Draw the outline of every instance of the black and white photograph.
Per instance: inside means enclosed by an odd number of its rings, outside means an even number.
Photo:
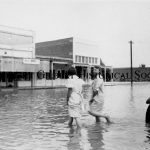
[[[0,150],[150,150],[150,0],[0,0]]]

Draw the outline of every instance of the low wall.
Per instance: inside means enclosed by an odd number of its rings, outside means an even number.
[[[43,86],[47,87],[50,86],[50,87],[57,86],[66,86],[67,80],[68,79],[58,79],[52,80],[40,79],[42,80],[37,80],[35,84],[36,88],[38,85],[39,87]]]
[[[131,69],[129,68],[114,68],[113,71],[113,81],[122,82],[130,82],[131,80]],[[146,81],[150,81],[150,67],[146,67],[144,68],[138,67],[140,68],[133,68],[133,75],[132,77],[133,81],[138,82]]]
[[[34,87],[55,87],[60,86],[61,87],[65,87],[67,83],[67,79],[58,79],[60,78],[53,80],[47,80],[44,78],[45,79],[40,79],[35,81],[35,83]],[[19,88],[24,87],[31,87],[31,81],[18,81],[18,87],[21,87]],[[90,80],[85,82],[87,84],[91,84],[92,81]]]
[[[31,81],[18,81],[18,87],[31,87]]]

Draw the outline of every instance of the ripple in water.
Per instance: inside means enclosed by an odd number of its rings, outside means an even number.
[[[68,117],[66,102],[66,96],[67,90],[65,89],[30,90],[22,90],[10,93],[1,93],[0,98],[0,150],[50,150],[48,149],[56,150],[99,150],[118,150],[123,149],[138,150],[148,149],[150,146],[150,126],[145,124],[145,114],[147,107],[145,103],[147,98],[150,97],[149,91],[150,87],[150,83],[142,83],[140,84],[134,84],[133,89],[128,85],[106,86],[104,90],[105,92],[105,101],[103,107],[104,113],[108,113],[111,117],[114,123],[114,124],[109,125],[103,120],[99,123],[95,123],[95,119],[85,113],[82,118],[82,122],[84,123],[84,127],[80,130],[74,126],[70,129],[67,125]],[[88,90],[87,86],[84,92],[84,96],[87,100],[90,96],[89,89]]]

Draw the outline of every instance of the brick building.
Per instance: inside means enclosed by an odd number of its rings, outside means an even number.
[[[87,80],[91,77],[89,75],[91,72],[93,67],[95,67],[99,68],[100,66],[100,58],[97,57],[96,53],[99,49],[99,48],[96,43],[91,42],[75,38],[71,37],[72,38],[61,39],[52,41],[48,41],[44,42],[36,43],[36,58],[40,58],[38,59],[43,60],[49,61],[50,65],[49,72],[47,72],[45,77],[47,81],[53,79],[53,85],[59,77],[59,79],[66,79],[67,77],[67,71],[69,67],[69,66],[73,65],[76,67],[78,76],[83,79],[86,80]]]

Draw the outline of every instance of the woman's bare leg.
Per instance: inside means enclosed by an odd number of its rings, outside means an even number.
[[[71,126],[72,126],[73,121],[73,117],[70,117],[69,120],[68,125]]]
[[[103,115],[95,112],[89,111],[88,112],[88,113],[96,118],[96,122],[100,122],[100,117],[105,118],[108,123],[110,123],[111,122],[109,118],[109,116]]]
[[[96,121],[96,122],[100,122],[100,120],[99,116],[98,116],[94,113],[92,111],[88,111],[89,114],[95,117]]]
[[[81,128],[81,122],[80,118],[74,118],[76,122],[77,127],[80,128]]]

